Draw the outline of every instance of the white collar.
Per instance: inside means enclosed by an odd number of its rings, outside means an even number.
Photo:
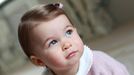
[[[91,49],[86,46],[84,46],[84,50],[82,55],[80,59],[80,62],[79,69],[76,75],[87,75],[91,67],[93,60],[93,54],[91,50],[89,50]]]

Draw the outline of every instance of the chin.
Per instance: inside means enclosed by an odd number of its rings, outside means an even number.
[[[80,56],[79,56],[75,58],[74,57],[71,61],[70,59],[69,66],[72,66],[78,63],[79,63],[80,59]]]

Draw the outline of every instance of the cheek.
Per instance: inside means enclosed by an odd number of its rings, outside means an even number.
[[[78,34],[77,31],[75,35],[74,34],[73,42],[78,49],[82,51],[84,49],[84,45],[82,40]]]
[[[46,61],[46,65],[50,68],[56,69],[59,68],[63,68],[65,65],[64,59],[63,61],[61,58],[56,58],[56,55],[55,58],[52,58],[48,59],[47,63]]]
[[[43,58],[42,56],[42,58],[47,66],[50,67],[58,67],[62,66],[65,62],[64,57],[63,59],[63,55],[60,54],[62,53],[54,52],[50,52],[49,54],[49,52],[45,54]]]
[[[75,32],[74,37],[73,39],[78,46],[83,46],[83,42],[81,38],[80,37],[77,32]]]

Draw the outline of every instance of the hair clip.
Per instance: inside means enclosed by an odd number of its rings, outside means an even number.
[[[63,4],[61,3],[59,3],[59,8],[63,8]]]
[[[63,8],[63,4],[61,3],[55,3],[54,5],[59,8]]]

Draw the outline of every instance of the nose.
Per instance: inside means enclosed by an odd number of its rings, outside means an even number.
[[[69,49],[72,45],[71,43],[67,42],[65,43],[64,43],[62,48],[63,50],[64,51]]]

